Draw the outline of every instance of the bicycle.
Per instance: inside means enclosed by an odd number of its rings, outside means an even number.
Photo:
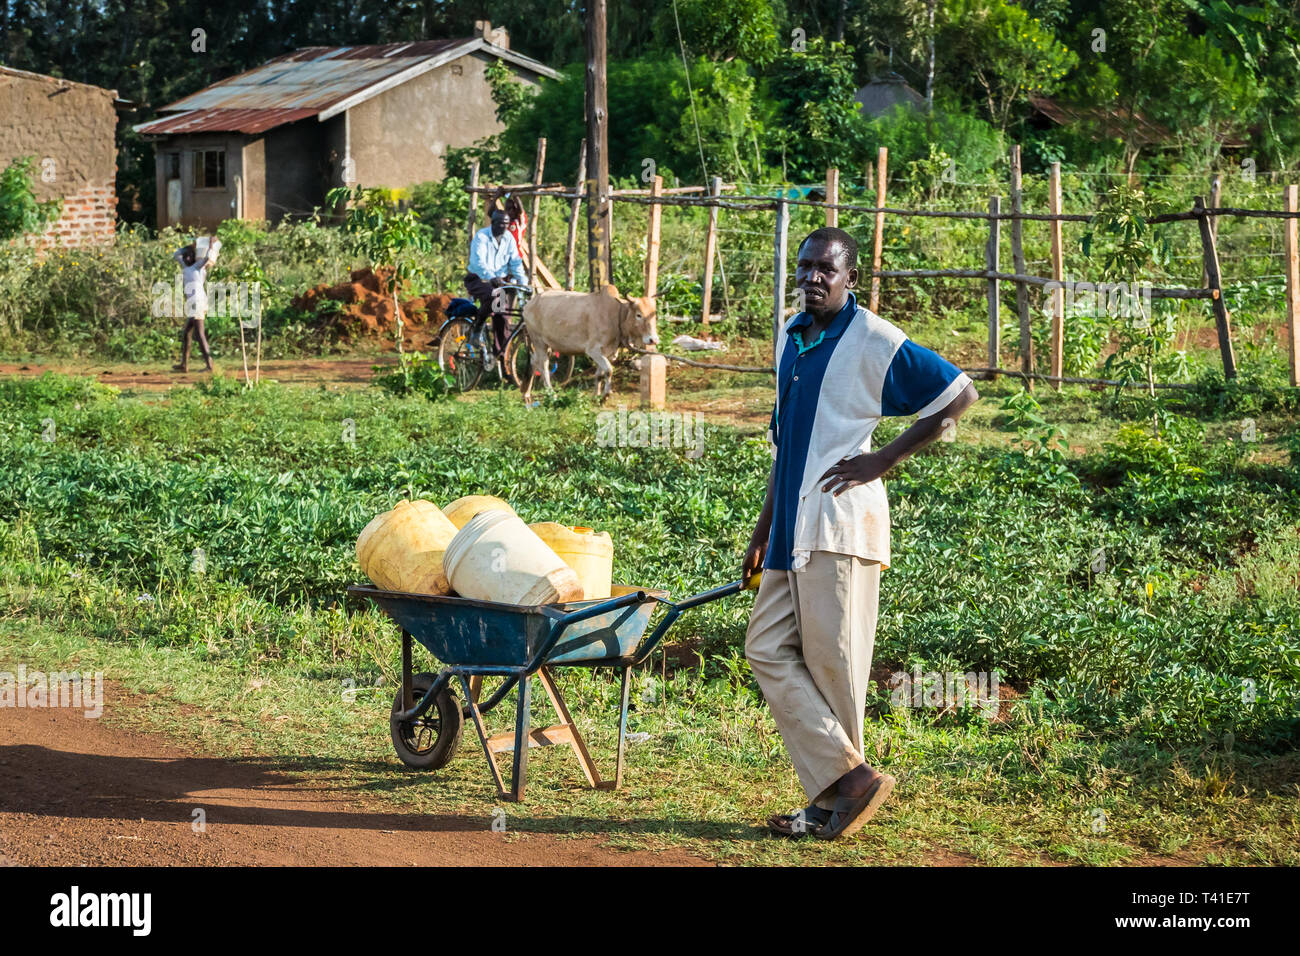
[[[438,366],[444,372],[451,371],[459,391],[468,391],[478,386],[489,365],[517,387],[533,372],[531,354],[522,318],[523,308],[532,290],[523,285],[505,284],[493,291],[498,313],[508,316],[507,340],[504,350],[498,355],[489,318],[468,317],[460,313],[446,320],[439,331]],[[573,375],[574,357],[558,355],[551,352],[551,372],[553,383],[565,385]],[[475,307],[470,300],[458,299],[452,303],[462,303],[461,310]],[[511,303],[505,306],[499,297],[514,292]]]

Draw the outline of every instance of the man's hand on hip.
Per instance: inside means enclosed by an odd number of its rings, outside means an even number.
[[[854,457],[842,459],[826,471],[819,480],[824,482],[822,492],[831,492],[836,496],[851,488],[874,481],[882,476],[892,466],[893,462],[877,453],[868,452]]]

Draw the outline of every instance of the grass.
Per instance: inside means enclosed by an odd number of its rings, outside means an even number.
[[[876,664],[911,670],[999,670],[1017,697],[998,721],[894,706],[882,688],[868,713],[868,757],[900,778],[898,797],[855,844],[789,843],[764,836],[759,820],[802,803],[794,772],[741,654],[748,596],[684,615],[667,660],[698,654],[703,666],[670,666],[658,655],[636,676],[630,729],[651,737],[630,747],[626,790],[589,792],[569,753],[534,750],[528,803],[505,807],[509,830],[595,834],[612,847],[679,846],[730,863],[1135,863],[1156,861],[1297,864],[1296,698],[1300,688],[1300,549],[1293,413],[1274,392],[1186,398],[1189,422],[1171,459],[1123,435],[1134,416],[1088,389],[1039,390],[1042,416],[1069,431],[1058,461],[1009,425],[1004,402],[1018,387],[989,382],[955,437],[908,461],[890,481],[895,561],[883,582]],[[138,700],[106,715],[220,755],[277,761],[397,806],[490,819],[495,800],[472,734],[446,770],[429,776],[402,769],[391,752],[386,716],[398,673],[396,628],[372,609],[341,600],[345,585],[360,579],[350,548],[366,519],[406,494],[443,501],[479,490],[502,494],[529,520],[559,519],[608,529],[616,539],[616,578],[690,593],[732,578],[762,492],[769,394],[749,380],[680,396],[709,423],[705,456],[695,461],[672,449],[605,449],[595,445],[594,407],[577,391],[529,413],[506,392],[439,404],[360,391],[269,385],[249,393],[226,381],[147,395],[121,394],[80,378],[50,377],[0,382],[0,666],[100,669]],[[613,751],[618,685],[605,671],[564,670],[560,681],[602,767]],[[1257,418],[1258,442],[1239,440],[1242,413]],[[343,441],[343,420],[355,422],[356,442]],[[55,422],[54,442],[41,440],[47,418]],[[886,420],[881,442],[904,425]]]

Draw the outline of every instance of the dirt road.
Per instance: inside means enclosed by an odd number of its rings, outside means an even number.
[[[683,851],[622,852],[604,847],[596,840],[490,831],[490,807],[479,817],[400,812],[357,795],[327,776],[287,769],[272,758],[229,760],[195,755],[157,738],[103,725],[76,709],[0,707],[0,865],[316,865],[512,865],[707,865]],[[105,687],[106,707],[131,707],[130,697],[112,685]],[[195,807],[206,813],[204,832],[195,831]]]
[[[70,360],[66,362],[36,363],[0,363],[0,376],[39,376],[48,370],[71,375],[92,376],[103,383],[131,389],[163,389],[178,385],[191,385],[209,378],[200,359],[193,362],[188,373],[175,372],[167,365],[143,365],[124,363],[98,363],[81,360]],[[301,359],[264,361],[261,366],[261,379],[283,382],[343,384],[358,386],[368,384],[373,376],[374,365],[396,365],[396,355],[380,355],[331,359]],[[244,369],[236,355],[233,361],[227,360],[218,363],[218,372],[240,382],[244,382]]]

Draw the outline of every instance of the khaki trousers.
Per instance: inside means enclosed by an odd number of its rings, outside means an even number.
[[[831,809],[836,780],[862,762],[864,714],[877,619],[881,563],[843,554],[815,551],[801,571],[764,570],[746,635],[746,656],[773,715],[803,787],[812,803]]]

